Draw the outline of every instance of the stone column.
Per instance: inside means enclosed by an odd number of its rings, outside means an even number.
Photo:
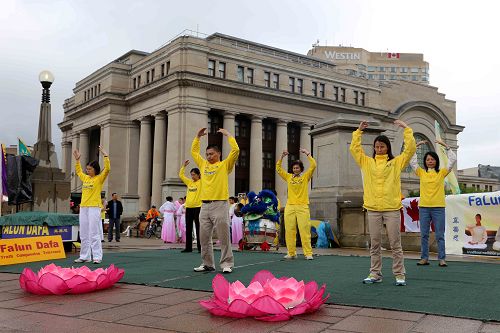
[[[223,127],[225,129],[232,135],[235,136],[235,114],[230,112],[225,112],[224,116]],[[235,169],[229,174],[228,179],[229,195],[234,197],[235,193]],[[222,148],[223,158],[227,157],[230,151],[230,146],[226,137],[223,137],[223,141]]]
[[[83,170],[85,170],[86,164],[90,161],[88,160],[89,156],[89,137],[88,130],[85,129],[80,132],[80,134],[79,151],[81,155],[80,162]]]
[[[276,125],[276,160],[278,160],[284,150],[287,150],[288,137],[287,136],[287,121],[279,120]],[[282,207],[286,204],[287,192],[287,185],[285,181],[276,173],[275,178],[275,188],[278,194],[278,198],[280,199]],[[288,171],[288,157],[285,157],[282,162],[282,166],[283,170]]]
[[[73,155],[72,155],[71,156],[71,169],[69,175],[70,173],[71,181],[71,191],[75,193],[79,182],[78,177],[75,172],[75,167],[76,161]],[[73,134],[71,143],[71,147],[72,153],[73,154],[74,151],[78,149],[79,133],[77,132]]]
[[[151,197],[152,204],[157,205],[158,209],[162,202],[162,187],[161,185],[163,182],[165,174],[166,152],[166,118],[164,113],[157,113],[155,116],[155,125],[153,151],[153,160],[152,183],[152,199]]]
[[[65,174],[65,177],[68,178],[70,177],[72,171],[71,169],[72,151],[71,152],[72,146],[72,142],[64,141],[63,141],[61,145],[62,151],[62,170]]]
[[[168,112],[167,146],[166,149],[165,176],[165,180],[170,180],[178,178],[178,169],[181,165],[180,147],[182,143],[180,138],[181,124],[181,114],[179,110],[172,110]],[[194,137],[194,133],[192,136]]]
[[[311,126],[308,124],[303,123],[301,124],[300,135],[300,148],[304,148],[312,153],[311,142],[310,130]],[[306,171],[309,166],[309,162],[306,156],[300,153],[299,158],[299,159],[303,161],[304,167],[304,171],[305,169]]]
[[[151,128],[152,122],[149,118],[145,117],[141,119],[140,132],[139,155],[138,182],[139,206],[139,211],[146,211],[149,209],[151,197],[150,195],[151,187],[151,168],[152,164],[151,147]]]
[[[262,140],[262,117],[253,116],[251,120],[251,128],[250,151],[250,177],[249,186],[251,191],[255,191],[257,193],[262,190],[262,177],[263,163]]]

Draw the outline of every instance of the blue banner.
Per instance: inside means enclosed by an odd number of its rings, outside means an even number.
[[[55,236],[60,235],[63,241],[72,241],[72,226],[53,226],[23,225],[10,225],[8,226],[2,226],[2,239],[24,238],[27,237],[51,236]]]

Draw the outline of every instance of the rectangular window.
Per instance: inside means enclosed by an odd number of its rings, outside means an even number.
[[[390,75],[390,80],[397,80],[397,76],[395,75]]]
[[[170,71],[170,61],[167,62],[166,70],[166,74],[168,75]],[[215,64],[214,67],[215,69]]]
[[[380,67],[379,68],[380,73],[381,72],[385,72],[386,70],[386,68],[382,66]]]
[[[91,93],[91,98],[95,97],[94,96],[94,91],[93,87],[90,89]]]
[[[368,66],[367,72],[368,70],[368,72],[372,72],[376,71],[377,67],[375,66]]]
[[[345,102],[346,100],[346,89],[344,88],[340,88],[340,100],[341,102]]]
[[[326,97],[325,96],[325,84],[321,83],[319,85],[319,96],[322,98]]]
[[[101,84],[98,84],[97,88],[98,86],[98,95],[100,95],[101,88]]]
[[[359,102],[359,92],[354,90],[353,92],[354,94],[354,104],[356,104],[356,106]]]
[[[149,83],[150,81],[150,73],[148,70],[146,73],[146,83]]]
[[[212,77],[215,77],[215,61],[213,60],[209,60],[208,63],[208,75]],[[168,70],[167,73],[168,75]]]
[[[254,83],[254,69],[250,68],[247,68],[247,83],[252,84]]]
[[[368,79],[369,79],[373,80],[375,77],[375,75],[373,74],[368,74]]]
[[[416,75],[412,75],[412,81],[418,81],[418,76]]]
[[[238,66],[237,69],[237,80],[241,82],[244,82],[244,67],[242,66]]]
[[[164,77],[165,75],[165,64],[161,64],[161,77]]]
[[[84,101],[88,100],[87,99],[87,93],[88,92],[84,91]],[[134,88],[135,90],[135,87]]]
[[[312,92],[313,96],[317,96],[317,82],[312,82]]]
[[[226,63],[222,62],[219,62],[218,71],[219,69],[219,78],[225,79],[226,77]]]
[[[422,76],[422,81],[427,82],[428,81],[428,77],[426,76]]]
[[[137,78],[137,87],[138,89],[141,85],[141,76],[140,74]]]
[[[151,82],[153,82],[155,77],[155,71],[154,67],[151,71]]]
[[[264,72],[264,79],[265,87],[268,87],[269,89],[270,85],[270,72]]]
[[[391,67],[391,71],[390,69],[391,73],[396,73],[397,72],[397,68],[395,67]]]
[[[408,73],[408,67],[401,67],[400,69],[400,73]]]
[[[300,94],[304,93],[303,92],[303,79],[297,79],[297,92]]]
[[[418,73],[419,72],[419,68],[417,67],[412,67],[411,69],[411,73]]]
[[[401,80],[408,80],[408,76],[407,75],[404,75],[400,76]]]
[[[334,86],[333,89],[333,99],[334,101],[338,101],[339,99],[339,87]]]
[[[133,80],[133,89],[135,90],[137,87],[137,80],[135,77]]]
[[[365,106],[365,94],[364,92],[360,92],[360,105]]]
[[[385,74],[379,74],[379,80],[385,80],[386,78]]]
[[[289,86],[290,92],[294,93],[295,91],[295,78],[293,77],[289,77]]]
[[[275,89],[279,89],[279,74],[273,74],[273,88]]]

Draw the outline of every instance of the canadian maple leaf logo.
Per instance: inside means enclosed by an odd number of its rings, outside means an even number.
[[[419,210],[418,203],[417,199],[415,199],[410,201],[410,206],[405,208],[406,210],[407,215],[411,217],[412,221],[412,222],[416,222],[418,227],[419,221]]]

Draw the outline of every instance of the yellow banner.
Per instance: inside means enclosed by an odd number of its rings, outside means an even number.
[[[11,239],[0,239],[0,265],[8,265],[29,262],[64,258],[66,257],[61,236],[55,236],[35,237]]]

